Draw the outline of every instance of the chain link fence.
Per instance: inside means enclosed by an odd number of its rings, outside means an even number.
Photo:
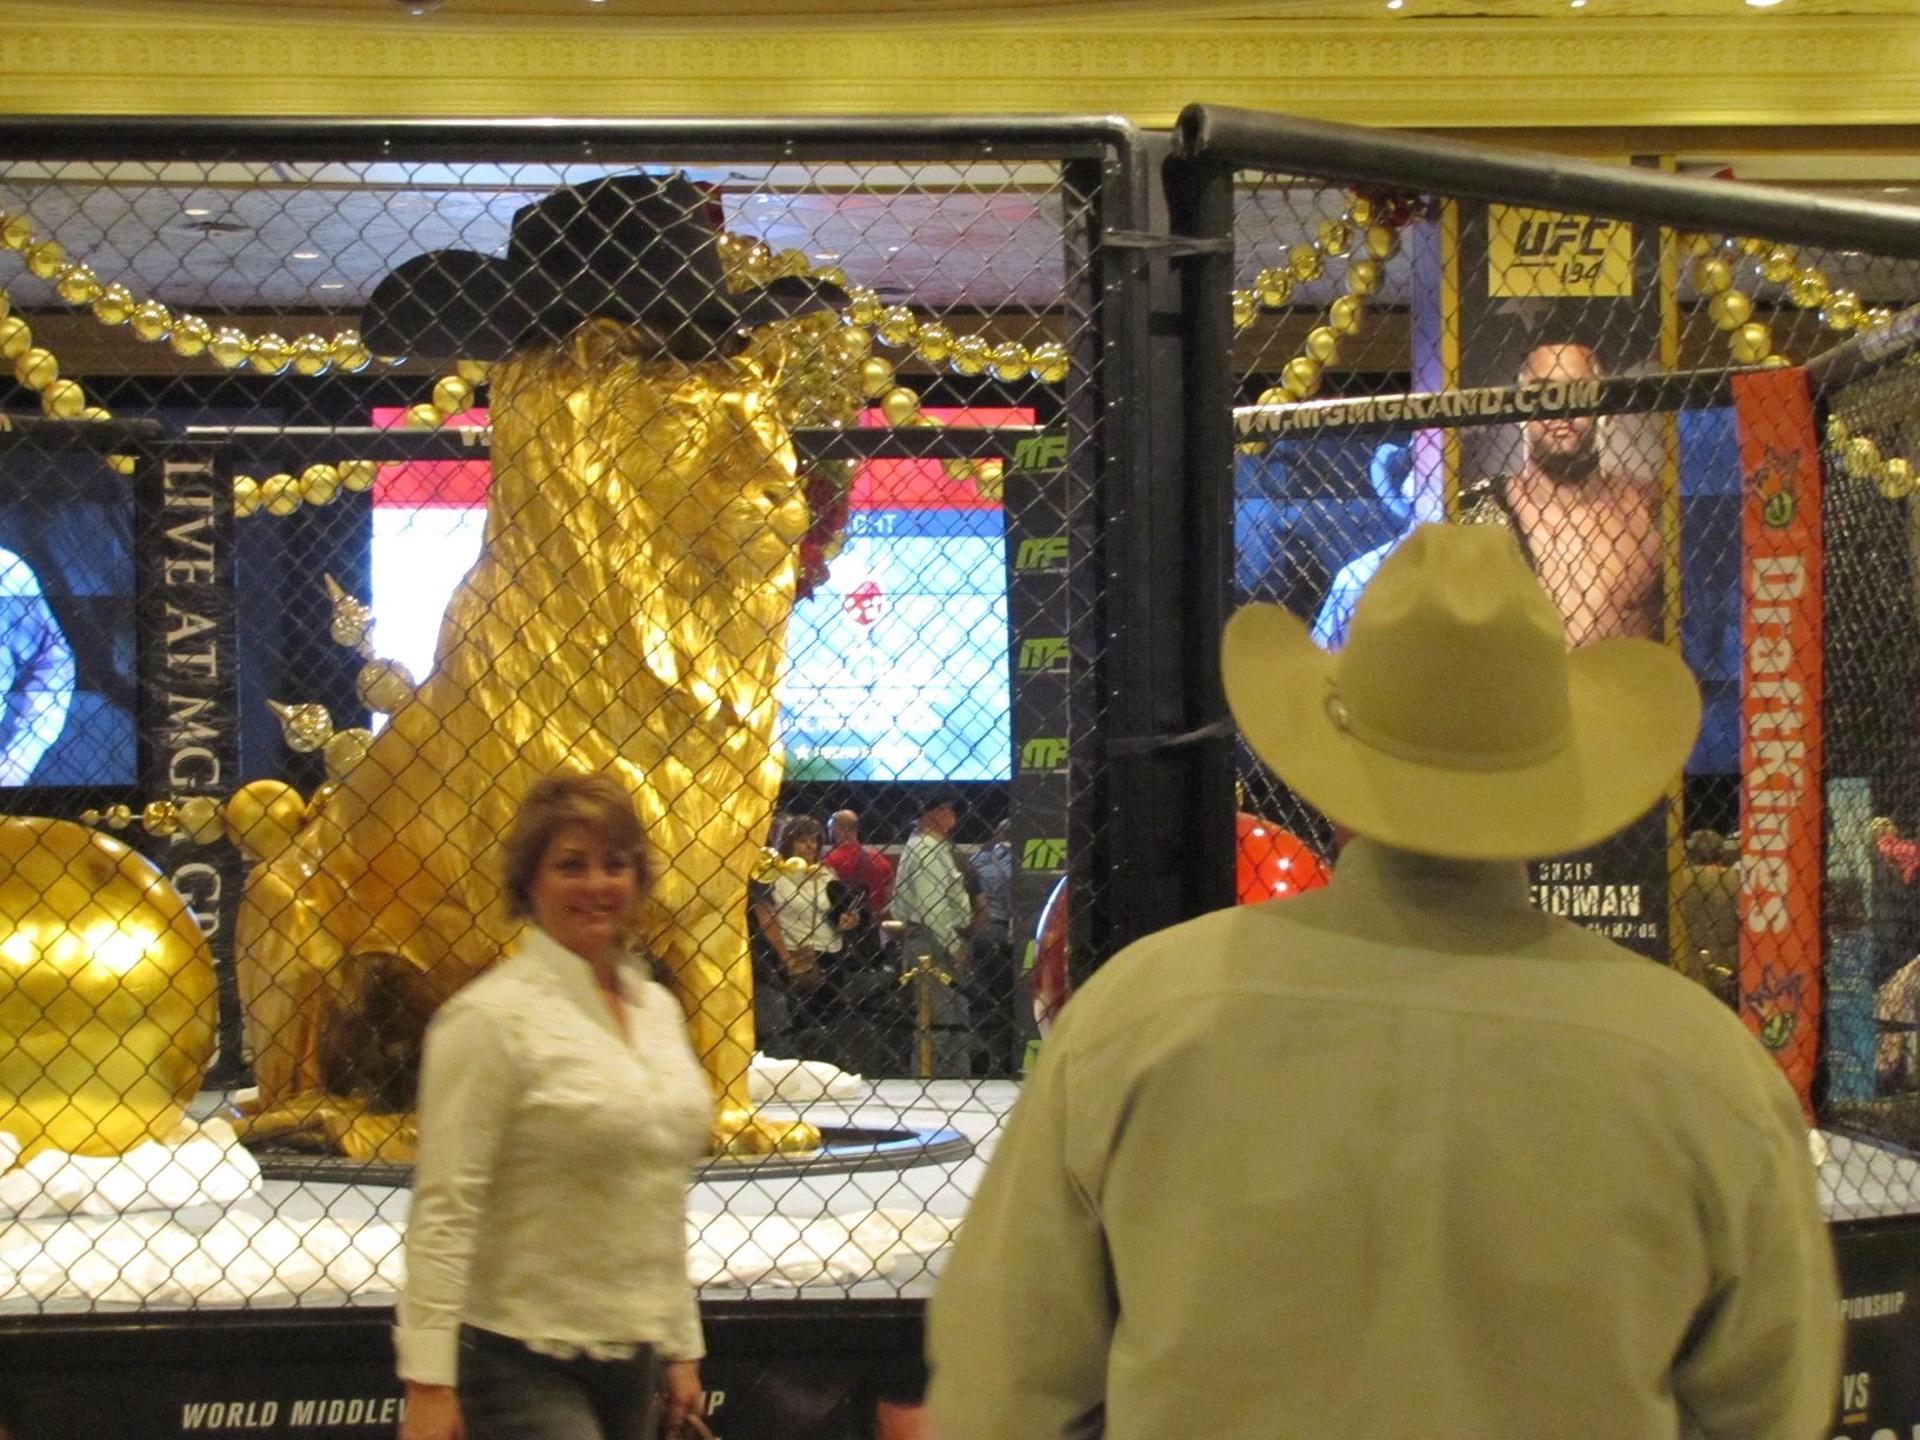
[[[394,159],[390,145],[205,137],[160,160],[90,145],[0,164],[1,567],[7,696],[0,760],[0,1312],[388,1304],[397,1288],[423,1031],[438,1006],[507,953],[519,926],[503,893],[502,844],[533,784],[566,769],[614,775],[642,818],[655,875],[637,939],[680,1002],[723,1118],[693,1199],[693,1271],[706,1296],[920,1295],[1035,1043],[1034,996],[1064,983],[1068,875],[1078,924],[1102,905],[1101,883],[1068,841],[1106,823],[1067,790],[1100,738],[1099,619],[1068,584],[1101,530],[1102,202],[1115,140],[1098,126],[911,139],[893,132],[760,144],[677,131],[663,144],[460,139]]]
[[[1823,1200],[1836,1220],[1920,1210],[1912,1114],[1914,1002],[1905,914],[1912,908],[1915,595],[1910,525],[1913,386],[1903,365],[1835,389],[1794,369],[1850,339],[1892,350],[1898,311],[1920,291],[1920,266],[1867,253],[1712,231],[1679,208],[1664,223],[1553,211],[1477,182],[1470,195],[1241,170],[1234,178],[1235,602],[1271,600],[1310,622],[1322,646],[1339,648],[1359,589],[1417,522],[1492,523],[1512,530],[1565,619],[1570,644],[1634,634],[1676,646],[1702,683],[1705,723],[1684,775],[1650,815],[1593,851],[1533,865],[1533,900],[1689,976],[1738,1011],[1779,1060],[1814,1115]],[[1240,746],[1238,891],[1243,903],[1324,884],[1337,842],[1330,826]]]

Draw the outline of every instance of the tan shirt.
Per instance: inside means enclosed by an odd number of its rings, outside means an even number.
[[[1673,1439],[1684,1411],[1711,1437],[1799,1440],[1825,1435],[1837,1391],[1840,1337],[1833,1263],[1798,1105],[1774,1063],[1726,1008],[1676,974],[1528,906],[1523,866],[1445,864],[1354,841],[1325,890],[1177,925],[1127,948],[1066,1006],[972,1203],[930,1313],[933,1421],[944,1440],[1010,1440],[1073,1433],[1104,1401],[1108,1439],[1363,1436],[1371,1440],[1538,1440],[1544,1436]]]
[[[455,1382],[458,1325],[463,1322],[555,1350],[600,1353],[635,1341],[657,1344],[667,1358],[695,1358],[704,1353],[698,1307],[687,1269],[685,1196],[691,1168],[710,1142],[713,1094],[690,1048],[679,1003],[634,961],[622,973],[629,1036],[623,1038],[598,991],[588,963],[531,927],[507,960],[448,1000],[429,1026],[419,1091],[420,1149],[406,1238],[407,1282],[398,1304],[395,1340],[401,1378],[440,1385]]]

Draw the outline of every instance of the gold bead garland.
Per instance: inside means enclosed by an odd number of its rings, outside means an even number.
[[[1826,428],[1826,446],[1832,457],[1830,463],[1852,478],[1873,484],[1886,499],[1902,501],[1915,493],[1917,482],[1915,465],[1908,457],[1883,455],[1878,444],[1871,436],[1853,433],[1851,428],[1840,416],[1829,416]]]
[[[1692,255],[1691,274],[1697,293],[1706,298],[1709,317],[1726,338],[1730,354],[1737,364],[1779,367],[1791,363],[1774,349],[1770,327],[1753,319],[1752,295],[1738,285],[1738,272],[1743,260],[1754,260],[1762,282],[1783,286],[1787,301],[1797,309],[1817,311],[1821,324],[1837,334],[1876,329],[1891,323],[1894,313],[1891,309],[1865,306],[1854,291],[1834,288],[1819,267],[1802,262],[1796,248],[1751,237],[1716,238],[1699,234],[1684,234],[1680,238]]]

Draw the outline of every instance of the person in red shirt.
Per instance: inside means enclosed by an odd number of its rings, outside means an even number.
[[[891,901],[894,881],[894,865],[882,852],[860,843],[858,814],[851,810],[839,810],[829,818],[829,834],[831,847],[821,860],[841,880],[860,889],[864,893],[866,913],[875,921],[885,918]]]

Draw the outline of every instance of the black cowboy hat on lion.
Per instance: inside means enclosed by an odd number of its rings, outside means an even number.
[[[847,304],[846,292],[830,283],[790,276],[738,293],[730,291],[720,255],[721,213],[717,194],[680,175],[615,175],[555,191],[515,212],[504,258],[458,249],[428,251],[403,262],[380,282],[362,313],[362,335],[374,353],[438,359],[497,360],[534,344],[557,341],[588,319],[601,317],[647,326],[670,355],[691,362],[733,354],[745,343],[744,332],[765,324]]]

